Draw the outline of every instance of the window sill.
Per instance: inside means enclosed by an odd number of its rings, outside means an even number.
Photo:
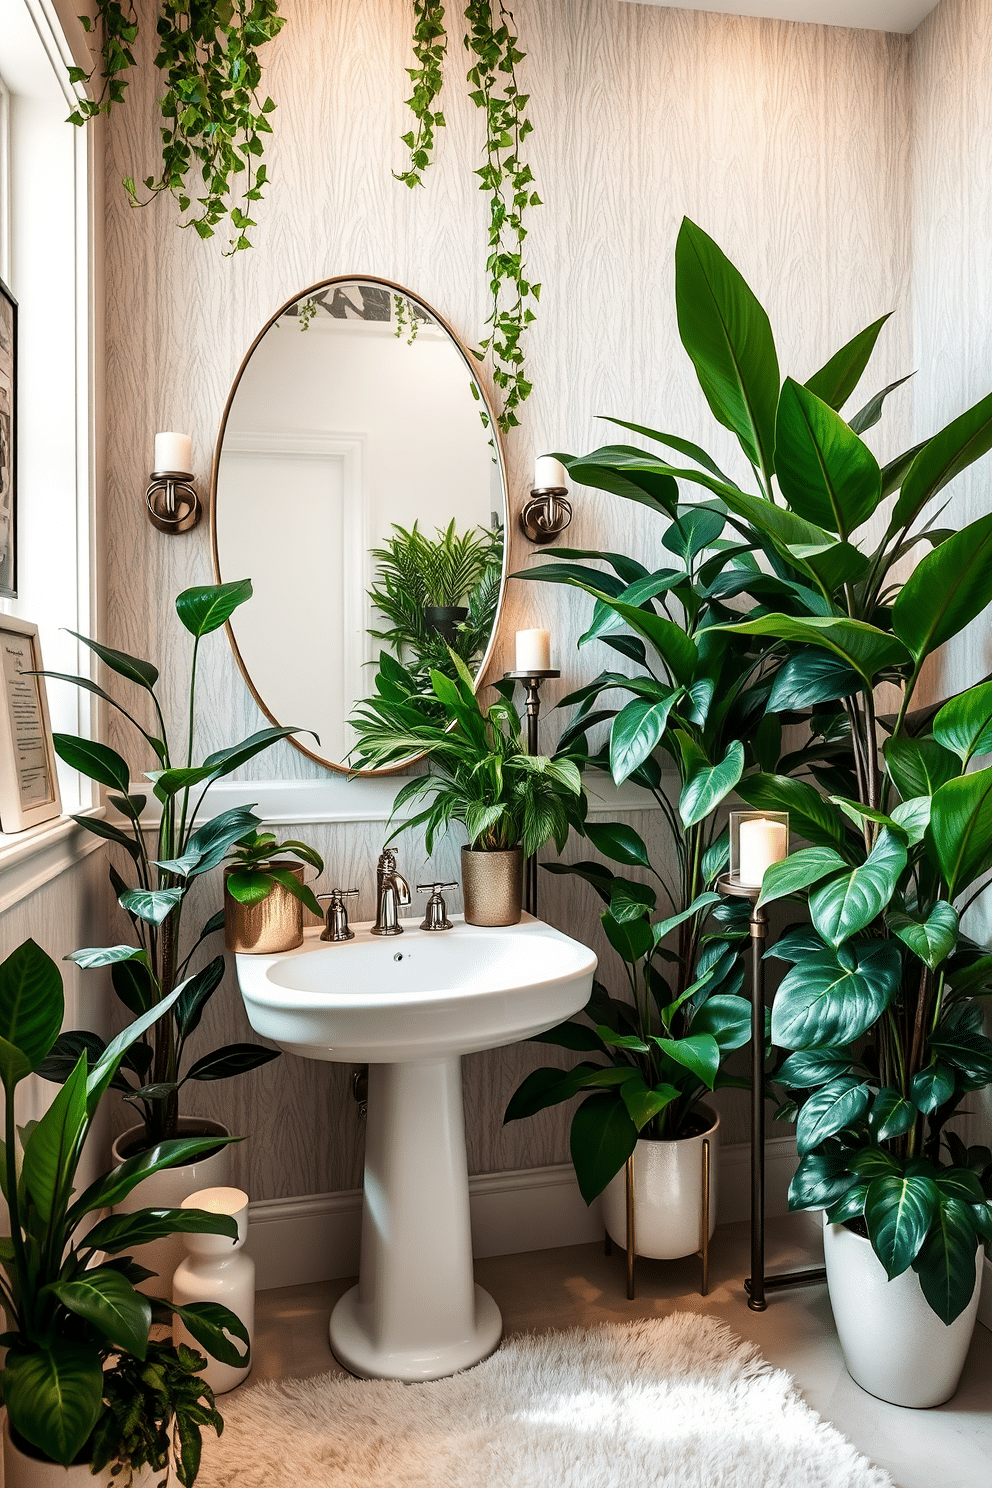
[[[91,833],[70,817],[64,816],[17,834],[0,834],[0,913],[6,911],[45,884],[80,862],[92,852],[103,846],[103,840]],[[105,814],[103,807],[81,811],[78,815],[100,817]]]

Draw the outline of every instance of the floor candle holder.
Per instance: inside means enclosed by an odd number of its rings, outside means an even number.
[[[751,1039],[752,1061],[751,1092],[751,1275],[744,1280],[750,1310],[762,1311],[767,1307],[766,1290],[823,1281],[826,1277],[825,1267],[812,1268],[766,1276],[764,1265],[765,1197],[765,1059],[764,953],[769,924],[767,912],[759,903],[762,885],[742,882],[738,874],[728,874],[719,878],[717,887],[722,894],[751,901],[749,928],[751,944]]]
[[[504,673],[504,680],[524,683],[526,695],[527,751],[532,755],[539,753],[540,689],[543,681],[560,677],[559,669],[512,671]],[[537,856],[532,854],[524,863],[524,910],[535,917],[537,913]]]

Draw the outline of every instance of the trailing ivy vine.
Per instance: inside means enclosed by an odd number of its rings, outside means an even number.
[[[467,0],[464,11],[466,30],[463,40],[471,62],[467,74],[471,99],[486,117],[485,163],[477,171],[481,190],[489,196],[490,212],[487,267],[491,296],[487,335],[480,341],[479,359],[491,355],[493,380],[502,392],[502,408],[498,421],[503,431],[519,423],[516,410],[532,390],[526,377],[522,341],[524,329],[536,318],[531,304],[539,299],[541,285],[528,280],[524,257],[526,208],[541,204],[530,167],[522,158],[521,145],[533,128],[525,114],[529,98],[517,87],[516,66],[524,57],[513,29],[513,15],[500,0]],[[444,127],[444,115],[436,106],[441,91],[447,42],[444,7],[436,0],[414,0],[413,46],[416,66],[408,70],[414,89],[407,102],[418,126],[402,137],[410,152],[410,166],[397,177],[411,187],[419,185],[433,153],[436,129]]]
[[[161,103],[162,166],[159,174],[142,180],[148,194],[142,198],[132,177],[123,182],[133,205],[145,205],[163,192],[172,192],[185,219],[180,226],[194,228],[201,238],[210,238],[219,224],[228,218],[233,232],[229,252],[251,247],[247,231],[256,224],[250,213],[267,180],[261,136],[272,132],[267,116],[276,108],[271,98],[259,99],[261,71],[257,50],[283,27],[276,0],[161,0],[156,27],[158,42],[155,65],[165,77],[166,91]],[[133,50],[140,26],[133,0],[96,0],[101,58],[101,91],[95,99],[81,98],[69,121],[78,125],[99,114],[107,114],[124,99],[128,71],[136,65]],[[73,66],[69,76],[73,83],[88,82],[93,75]],[[90,19],[79,17],[87,31],[93,29]]]

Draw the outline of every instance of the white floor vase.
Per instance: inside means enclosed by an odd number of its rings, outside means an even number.
[[[869,1241],[841,1225],[824,1225],[825,1259],[830,1300],[847,1370],[856,1383],[873,1396],[895,1405],[914,1408],[930,1408],[948,1401],[957,1390],[974,1330],[980,1296],[982,1273],[982,1249],[976,1249],[976,1285],[969,1305],[950,1326],[945,1325],[927,1304],[915,1272],[910,1269],[890,1282]]]
[[[701,1108],[700,1115],[711,1123],[706,1131],[675,1141],[638,1140],[634,1155],[634,1234],[636,1255],[658,1259],[674,1259],[694,1254],[701,1246],[703,1143],[709,1141],[709,1239],[716,1226],[718,1187],[719,1117],[707,1108]],[[605,1189],[602,1198],[604,1221],[612,1240],[621,1247],[626,1247],[626,1177],[623,1169]]]

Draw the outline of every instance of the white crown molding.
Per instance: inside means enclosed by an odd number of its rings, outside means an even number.
[[[912,34],[925,18],[936,6],[937,0],[633,0],[634,3],[721,14],[905,34]]]

